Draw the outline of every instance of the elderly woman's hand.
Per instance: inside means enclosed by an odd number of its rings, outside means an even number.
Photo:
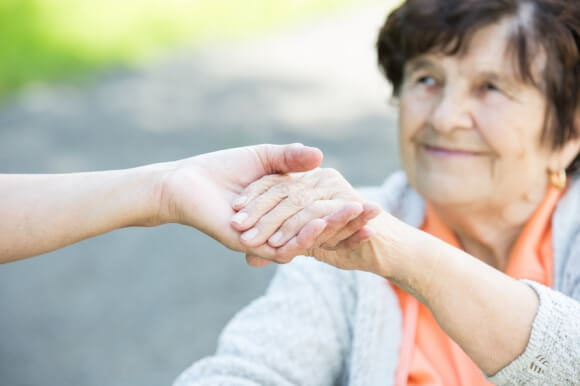
[[[377,204],[366,202],[335,169],[317,169],[310,172],[267,176],[249,185],[234,202],[233,208],[238,212],[232,220],[232,226],[237,230],[243,232],[240,242],[251,249],[265,244],[277,249],[280,259],[273,260],[279,262],[289,262],[294,256],[289,252],[300,250],[321,260],[343,268],[357,268],[352,261],[348,261],[347,254],[351,252],[374,234],[373,230],[364,226],[382,211]],[[266,261],[253,256],[248,256],[248,262],[252,265],[261,265]]]

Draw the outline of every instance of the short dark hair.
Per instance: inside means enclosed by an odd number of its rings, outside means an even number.
[[[550,141],[553,149],[560,149],[567,141],[580,137],[580,128],[576,127],[576,117],[580,110],[580,0],[407,0],[390,14],[380,31],[377,43],[378,61],[381,69],[393,86],[394,97],[399,96],[404,77],[404,64],[418,56],[435,50],[450,55],[460,54],[467,46],[472,35],[483,27],[496,23],[507,17],[514,18],[516,27],[507,47],[514,56],[517,73],[523,81],[534,84],[544,92],[548,101],[545,126],[542,138]],[[533,79],[532,67],[537,48],[542,48],[546,54],[546,64],[540,80]],[[580,169],[580,153],[569,167],[568,173]]]

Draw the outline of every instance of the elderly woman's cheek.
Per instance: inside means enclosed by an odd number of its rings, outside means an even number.
[[[417,188],[418,169],[418,149],[416,141],[417,137],[425,130],[429,130],[429,115],[433,106],[433,101],[419,96],[413,90],[409,90],[401,95],[399,107],[399,152],[403,168],[411,185]]]
[[[500,108],[494,112],[480,115],[478,127],[484,140],[496,156],[498,163],[497,165],[507,169],[508,174],[514,174],[517,169],[524,174],[534,162],[539,154],[537,146],[540,140],[541,133],[541,129],[537,122],[527,122],[526,116],[534,115],[532,112],[526,111],[515,113],[506,114]],[[537,121],[541,121],[540,117]]]
[[[433,102],[431,98],[420,97],[417,93],[412,90],[403,93],[399,106],[399,130],[400,140],[408,142],[413,140],[413,138],[418,132],[426,127],[429,119],[429,115],[433,108]]]

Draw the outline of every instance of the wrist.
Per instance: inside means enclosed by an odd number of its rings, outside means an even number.
[[[369,261],[374,261],[373,272],[385,278],[412,295],[424,303],[423,295],[426,291],[425,287],[430,287],[429,272],[433,267],[438,249],[437,240],[426,234],[420,230],[405,223],[387,213],[383,213],[369,224],[376,232],[375,236],[370,240],[368,251],[374,255]]]
[[[146,180],[145,184],[147,192],[146,196],[145,213],[147,213],[147,224],[142,224],[145,226],[153,226],[179,222],[179,214],[174,203],[172,191],[175,184],[176,174],[179,169],[178,162],[170,162],[147,165],[136,169],[136,172],[141,173]]]
[[[368,256],[363,260],[371,263],[370,269],[365,269],[394,282],[405,276],[405,272],[409,269],[410,260],[412,260],[414,243],[413,239],[416,229],[409,226],[386,212],[384,212],[369,222],[368,226],[373,229],[376,233],[365,245],[365,249],[364,254]]]
[[[151,210],[154,214],[154,221],[155,225],[171,223],[177,223],[196,227],[199,219],[191,216],[201,211],[199,207],[201,201],[195,198],[196,193],[204,182],[210,179],[202,157],[197,156],[182,160],[150,165],[146,166],[152,182],[150,185],[152,189]],[[191,188],[196,185],[196,189]]]
[[[174,215],[172,213],[171,206],[168,202],[168,184],[171,179],[176,167],[172,161],[165,163],[152,164],[131,169],[126,171],[132,175],[128,180],[134,186],[126,191],[130,191],[134,201],[135,213],[132,226],[155,226],[173,222]]]

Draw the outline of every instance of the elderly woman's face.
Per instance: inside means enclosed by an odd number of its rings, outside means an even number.
[[[509,21],[486,27],[475,33],[465,55],[447,56],[440,54],[426,54],[407,63],[400,99],[400,144],[403,166],[412,185],[428,200],[444,205],[449,204],[503,205],[533,192],[544,194],[550,151],[547,146],[540,146],[547,100],[540,90],[519,80],[514,72],[512,62],[506,54],[506,41],[512,27]]]

